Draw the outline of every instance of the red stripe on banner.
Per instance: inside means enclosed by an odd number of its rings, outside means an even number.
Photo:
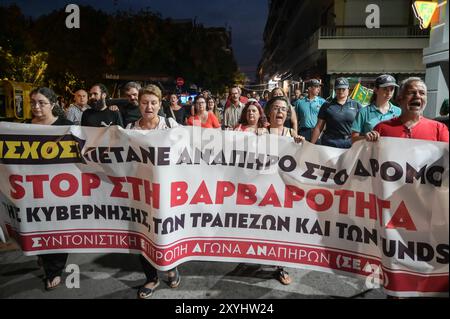
[[[267,243],[239,240],[191,238],[165,247],[157,247],[143,235],[120,232],[56,232],[52,234],[45,234],[19,235],[9,227],[8,232],[18,238],[24,251],[29,252],[53,250],[100,249],[124,249],[139,250],[157,265],[162,266],[167,266],[189,257],[236,258],[252,260],[272,261],[276,264],[282,262],[319,267],[351,273],[373,279],[390,291],[401,291],[436,292],[447,292],[449,288],[448,273],[436,275],[432,274],[416,274],[401,270],[393,271],[383,268],[379,259],[341,251],[328,249],[324,247],[315,247],[277,243]]]
[[[408,273],[394,272],[389,271],[385,269],[384,272],[384,276],[386,276],[386,283],[385,288],[388,290],[400,292],[410,291],[427,292],[448,292],[449,288],[449,278],[448,274],[446,275],[416,275]]]

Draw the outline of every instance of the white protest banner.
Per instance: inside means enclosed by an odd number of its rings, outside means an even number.
[[[191,260],[244,262],[302,268],[365,277],[374,285],[379,284],[390,294],[401,296],[435,296],[448,294],[449,234],[448,163],[448,144],[428,141],[385,138],[376,143],[358,142],[349,151],[314,145],[310,143],[296,144],[289,138],[272,135],[258,136],[248,133],[184,127],[163,131],[126,130],[116,127],[104,128],[66,127],[0,123],[0,225],[4,235],[16,238],[26,255],[61,252],[116,252],[143,253],[158,269],[165,270]]]

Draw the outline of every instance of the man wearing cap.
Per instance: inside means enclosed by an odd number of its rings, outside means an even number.
[[[357,114],[362,107],[359,103],[348,98],[349,94],[349,83],[347,79],[342,77],[335,80],[335,89],[336,97],[329,102],[325,102],[321,107],[319,111],[317,124],[312,133],[311,143],[316,143],[322,131],[326,128],[323,134],[321,142],[322,145],[340,148],[350,148],[352,143],[351,140],[351,128],[354,120]]]
[[[312,132],[317,123],[319,110],[326,100],[319,96],[321,82],[317,79],[313,79],[307,82],[308,96],[303,99],[298,99],[294,105],[297,116],[298,122],[298,134],[305,137],[306,140],[311,141]]]
[[[394,94],[395,88],[398,86],[394,77],[387,74],[385,74],[378,77],[375,81],[375,87],[374,92],[371,98],[370,105],[361,109],[352,125],[352,141],[353,143],[359,140],[366,138],[366,134],[372,131],[375,126],[379,123],[401,115],[401,109],[390,102]]]
[[[387,121],[382,122],[375,126],[374,131],[370,132],[366,134],[366,140],[371,141],[377,141],[380,136],[418,139],[445,142],[449,142],[449,132],[445,124],[423,117],[422,115],[427,103],[427,88],[423,80],[417,77],[410,77],[402,82],[400,89],[398,101],[401,107],[402,112],[400,116]]]

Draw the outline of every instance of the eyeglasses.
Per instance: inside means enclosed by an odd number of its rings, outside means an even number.
[[[272,111],[276,111],[276,112],[280,111],[285,112],[288,110],[287,107],[274,107],[273,106]]]
[[[39,105],[39,107],[43,107],[43,106],[51,104],[51,103],[44,101],[40,101],[34,102],[36,101],[31,101],[30,103],[31,107],[37,107],[35,106]]]

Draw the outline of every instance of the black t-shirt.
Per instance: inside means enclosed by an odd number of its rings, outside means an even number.
[[[184,107],[182,107],[178,110],[173,110],[171,111],[170,106],[165,110],[166,116],[167,117],[173,118],[172,113],[172,111],[175,117],[176,122],[182,125],[186,125],[186,120],[189,116],[187,115],[189,115]]]
[[[121,114],[117,111],[112,111],[107,108],[102,111],[98,111],[93,109],[89,109],[85,110],[82,114],[81,122],[81,126],[98,127],[108,127],[112,125],[118,125],[123,127],[123,123]]]
[[[60,126],[69,125],[73,125],[75,124],[71,121],[65,118],[58,117],[56,121],[51,124],[51,125]]]
[[[137,120],[141,118],[141,115],[139,107],[132,103],[128,103],[120,110],[123,119],[124,125],[125,128],[129,123],[133,123],[137,121]]]
[[[358,102],[349,99],[342,105],[337,102],[335,98],[330,102],[325,102],[321,107],[317,118],[324,120],[326,124],[326,129],[324,134],[335,138],[349,138],[352,132],[351,128],[357,114],[362,107]]]

